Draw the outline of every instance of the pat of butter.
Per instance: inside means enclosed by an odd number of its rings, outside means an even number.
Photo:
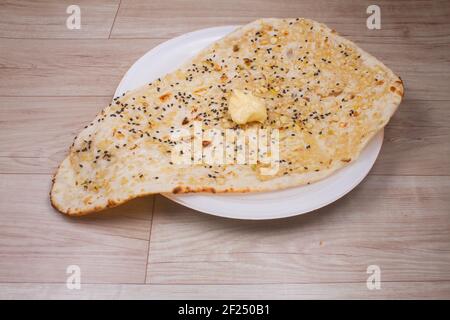
[[[255,96],[250,92],[246,92],[239,90],[233,90],[232,94],[230,98],[228,107],[229,113],[233,121],[238,124],[243,124],[255,121],[263,123],[267,118],[267,113],[265,105],[264,100],[260,98]]]

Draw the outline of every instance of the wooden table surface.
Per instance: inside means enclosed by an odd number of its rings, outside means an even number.
[[[188,1],[184,0],[102,0],[50,1],[0,0],[0,298],[450,298],[450,1],[376,1],[381,9],[381,30],[368,30],[366,9],[373,1],[269,0]],[[308,17],[327,24],[380,59],[402,77],[405,83],[405,98],[386,130],[381,154],[369,175],[358,187],[340,200],[315,212],[287,219],[254,222],[225,219],[196,212],[174,203],[161,196],[142,198],[100,214],[81,218],[66,218],[51,207],[48,196],[52,175],[74,137],[110,100],[122,76],[134,61],[154,46],[182,33],[211,26],[248,23],[258,17]],[[81,7],[81,30],[66,29],[67,6],[75,3]],[[81,290],[69,290],[66,286],[68,265],[78,265],[81,270]],[[368,265],[378,265],[381,270],[381,290],[367,290]]]

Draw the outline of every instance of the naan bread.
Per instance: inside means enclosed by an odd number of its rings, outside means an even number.
[[[324,25],[307,19],[260,19],[240,28],[207,48],[178,70],[115,99],[76,137],[67,157],[58,168],[51,192],[51,203],[61,212],[72,215],[80,215],[115,206],[134,198],[155,193],[216,192],[250,192],[274,190],[310,183],[324,178],[356,159],[369,140],[386,125],[398,106],[403,95],[402,81],[393,72],[372,56]],[[280,133],[279,155],[279,171],[273,176],[263,176],[260,171],[264,164],[248,165],[214,165],[200,164],[184,166],[171,163],[171,150],[174,145],[170,135],[177,128],[189,128],[194,120],[203,121],[203,128],[261,128],[278,129]],[[244,90],[265,101],[268,119],[264,122],[239,125],[234,124],[228,112],[228,103],[232,90]]]

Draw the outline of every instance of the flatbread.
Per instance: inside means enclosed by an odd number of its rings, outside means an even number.
[[[51,192],[51,201],[54,207],[65,214],[80,215],[115,206],[137,197],[158,193],[215,192],[253,192],[275,190],[311,183],[324,178],[356,159],[369,140],[386,125],[400,103],[403,95],[402,80],[375,58],[324,25],[309,19],[292,19],[260,19],[240,28],[206,48],[179,69],[155,81],[114,99],[75,139],[67,156],[57,170]],[[279,130],[279,154],[278,171],[272,175],[262,175],[261,170],[268,167],[266,163],[213,165],[203,163],[186,165],[174,164],[171,152],[177,143],[173,139],[173,133],[181,128],[191,129],[195,121],[201,121],[204,129],[262,129]],[[228,103],[233,90],[243,90],[265,101],[268,117],[266,121],[239,125],[233,122],[228,111]],[[210,141],[205,140],[203,146],[207,148]]]

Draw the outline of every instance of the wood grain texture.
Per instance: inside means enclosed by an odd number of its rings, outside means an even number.
[[[401,298],[450,299],[450,69],[450,2],[444,0],[378,1],[382,16],[382,30],[368,30],[366,9],[373,1],[280,0],[221,1],[217,0],[80,0],[76,2],[48,0],[0,1],[0,298],[92,299],[149,298],[224,298],[296,299],[305,298],[396,299]],[[403,78],[406,90],[405,99],[385,131],[385,139],[380,156],[370,174],[356,189],[335,203],[310,214],[282,220],[251,222],[217,218],[182,207],[160,196],[142,198],[95,216],[73,219],[60,215],[50,205],[48,197],[51,177],[75,135],[109,102],[122,76],[135,60],[162,41],[187,32],[220,25],[243,24],[262,17],[298,17],[307,17],[327,24],[378,58]],[[80,265],[82,272],[82,290],[66,289],[66,267],[71,264]],[[371,263],[381,267],[382,289],[373,291],[366,289],[366,268]],[[69,3],[81,6],[81,30],[68,30],[65,25]]]
[[[147,281],[152,284],[237,284],[342,282],[365,282],[367,266],[373,264],[380,265],[383,281],[427,281],[450,280],[450,235],[448,231],[450,227],[450,177],[411,177],[369,176],[358,187],[343,198],[328,206],[311,213],[287,219],[267,221],[245,221],[226,219],[198,214],[160,196],[156,197],[155,211],[149,260]]]
[[[381,290],[368,290],[365,283],[302,284],[245,285],[144,285],[116,284],[82,284],[81,290],[68,290],[64,284],[0,284],[0,299],[135,299],[184,299],[188,298],[193,299],[450,299],[450,282],[445,281],[437,282],[384,282]]]
[[[390,121],[388,126],[399,126],[407,128],[422,127],[450,127],[450,101],[431,101],[411,100],[405,99],[401,104],[399,108]]]
[[[446,127],[404,127],[388,126],[385,130],[385,137],[382,149],[378,158],[370,174],[399,175],[443,175],[450,176],[450,128]]]
[[[40,173],[53,174],[60,162],[64,159],[73,140],[80,130],[92,120],[98,112],[111,101],[111,97],[64,97],[60,98],[50,97],[27,97],[15,98],[8,97],[2,99],[0,103],[0,173]]]
[[[95,38],[108,38],[112,27],[115,15],[118,9],[119,0],[77,0],[76,2],[67,0],[54,1],[12,0],[8,1],[2,0],[0,3],[0,38],[60,38],[64,39]],[[74,4],[79,5],[81,13],[81,28],[78,30],[71,30],[66,27],[66,21],[70,14],[66,13],[67,7]]]
[[[0,44],[0,89],[0,96],[112,96],[123,75],[136,60],[154,46],[162,40],[47,40],[43,39],[37,40],[1,39]]]
[[[51,180],[49,175],[0,175],[0,282],[65,282],[67,277],[66,268],[72,264],[80,266],[82,274],[82,281],[96,283],[143,283],[145,276],[145,269],[152,213],[152,197],[134,201],[120,208],[111,209],[101,214],[77,219],[69,218],[60,214],[51,207],[48,196]]]
[[[382,9],[382,30],[371,31],[366,28],[367,8],[374,1],[330,1],[324,0],[306,1],[284,0],[280,1],[264,0],[252,0],[248,1],[232,0],[225,1],[213,0],[201,0],[193,1],[175,0],[171,1],[161,0],[155,0],[150,3],[145,0],[123,0],[111,35],[112,37],[127,38],[167,38],[198,29],[223,25],[244,24],[262,17],[305,17],[317,20],[334,28],[340,33],[351,38],[355,36],[363,36],[367,38],[384,38],[407,43],[448,43],[450,36],[449,21],[450,9],[446,0],[436,1],[376,1]]]

